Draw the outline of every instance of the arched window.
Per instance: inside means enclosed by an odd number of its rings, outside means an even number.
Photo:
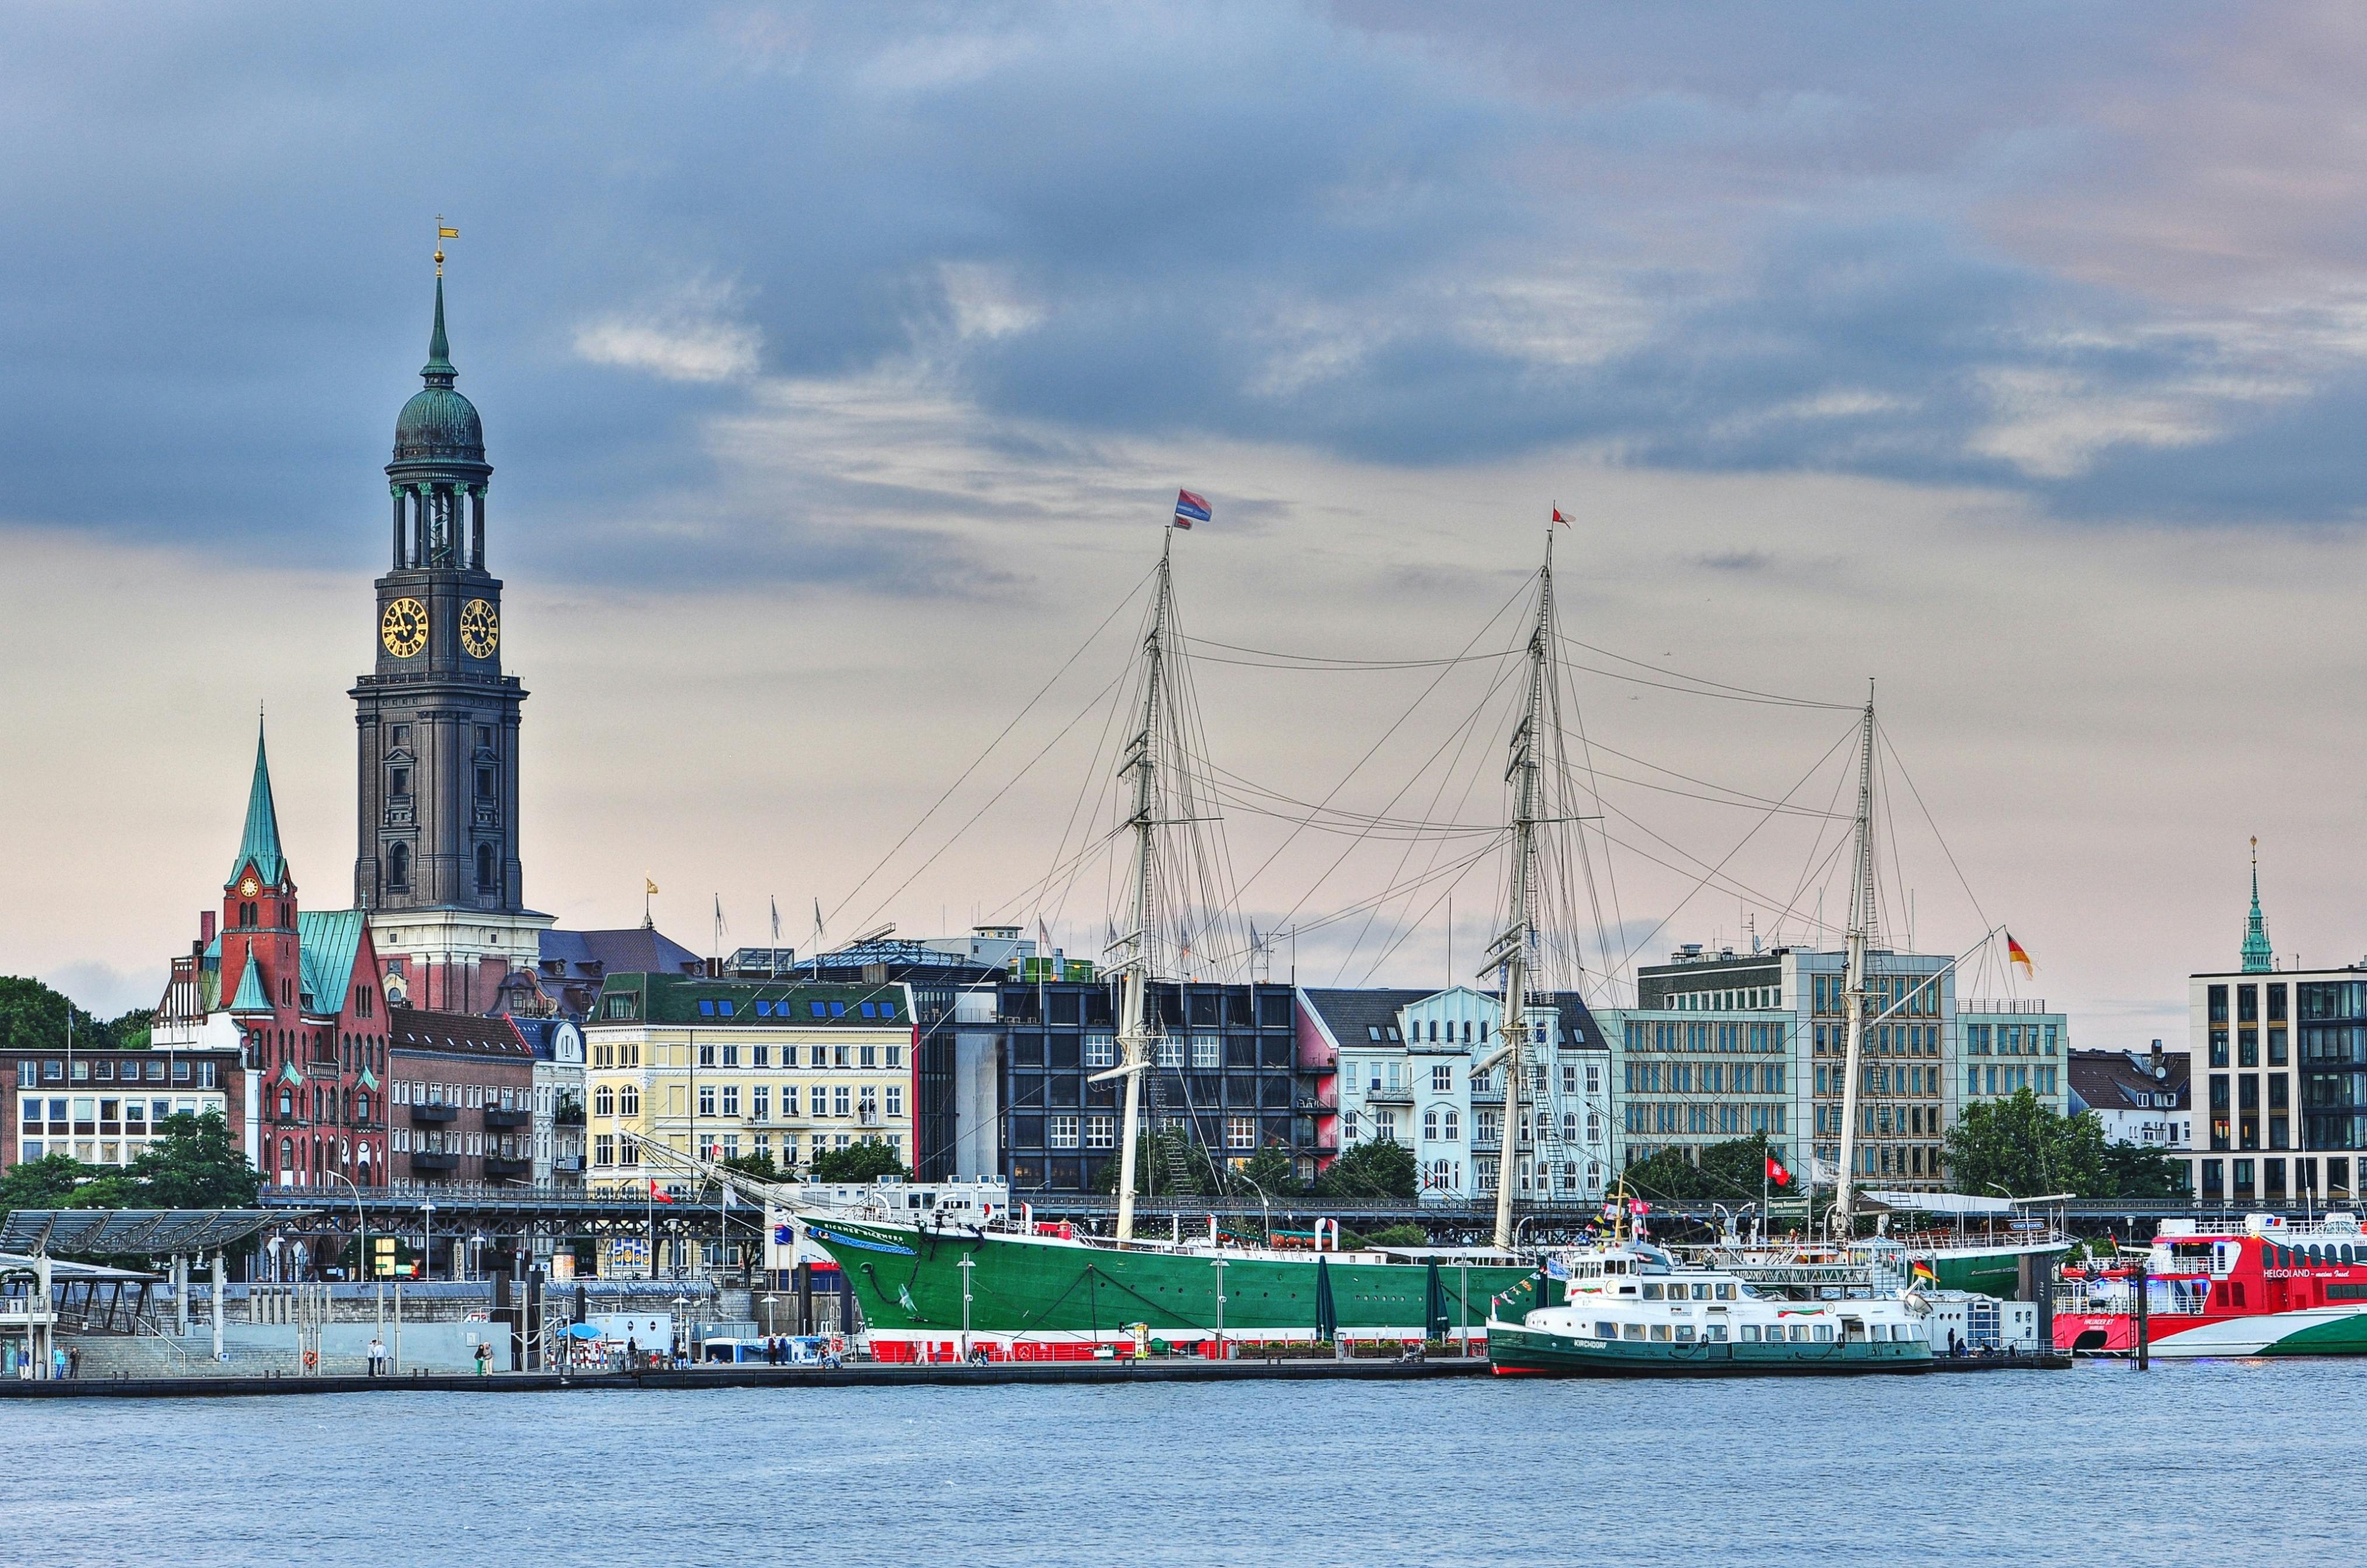
[[[410,885],[410,852],[407,844],[398,843],[390,846],[388,853],[386,879],[388,892],[408,892]]]
[[[1423,1137],[1425,1141],[1436,1141],[1439,1136],[1439,1113],[1434,1109],[1425,1110],[1423,1120]]]
[[[629,1085],[620,1089],[618,1095],[618,1114],[627,1117],[634,1117],[640,1114],[640,1096],[636,1086]]]
[[[608,1086],[604,1085],[595,1091],[594,1109],[595,1114],[606,1117],[615,1114],[615,1096]]]
[[[477,888],[480,893],[493,893],[501,891],[494,848],[491,844],[480,844],[476,852]]]
[[[1444,1140],[1451,1142],[1459,1141],[1459,1113],[1452,1108],[1444,1113]]]
[[[283,1138],[280,1142],[279,1169],[284,1173],[293,1172],[296,1167],[293,1139]]]

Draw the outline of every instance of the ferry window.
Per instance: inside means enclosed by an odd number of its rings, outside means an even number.
[[[1697,1301],[1704,1301],[1710,1299],[1710,1286],[1706,1283],[1694,1283],[1691,1289],[1692,1299]]]
[[[1727,1301],[1735,1300],[1735,1286],[1730,1283],[1720,1283],[1716,1288],[1716,1299]]]
[[[1745,1324],[1740,1326],[1738,1336],[1741,1341],[1747,1343],[1757,1343],[1760,1339],[1760,1329],[1758,1325]]]
[[[1705,1337],[1711,1342],[1725,1343],[1729,1335],[1727,1326],[1721,1324],[1709,1325],[1705,1331]]]
[[[1645,1327],[1642,1324],[1630,1323],[1623,1325],[1623,1338],[1629,1340],[1641,1340],[1646,1337]]]
[[[1834,1337],[1833,1328],[1829,1324],[1818,1324],[1816,1328],[1816,1338],[1818,1343],[1830,1343]]]
[[[1598,1321],[1594,1324],[1596,1337],[1607,1340],[1616,1339],[1619,1335],[1617,1324],[1608,1321]]]
[[[1660,1284],[1648,1283],[1642,1286],[1643,1300],[1661,1300],[1663,1296],[1663,1288]]]
[[[1681,1324],[1676,1325],[1675,1339],[1680,1342],[1691,1342],[1694,1337],[1694,1327],[1689,1324]]]
[[[1651,1338],[1655,1341],[1666,1342],[1671,1339],[1671,1326],[1667,1324],[1656,1324],[1651,1325]]]

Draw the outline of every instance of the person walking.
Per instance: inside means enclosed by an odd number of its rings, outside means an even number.
[[[375,1334],[368,1347],[368,1375],[374,1379],[384,1374],[388,1352],[385,1345]]]

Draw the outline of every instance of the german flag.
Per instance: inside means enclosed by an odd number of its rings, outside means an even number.
[[[2005,935],[2010,963],[2020,967],[2027,978],[2034,973],[2032,960],[2026,950],[2009,932]]]

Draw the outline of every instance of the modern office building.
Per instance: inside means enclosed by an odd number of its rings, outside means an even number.
[[[2026,1089],[2052,1112],[2064,1115],[2069,1108],[2069,1033],[2067,1015],[2048,1011],[2043,999],[1969,999],[1959,1003],[1956,1017],[1962,1070],[1961,1106],[2008,1098]]]
[[[2361,1159],[2367,1156],[2367,960],[2337,968],[2278,971],[2260,911],[2256,862],[2238,970],[2190,976],[2190,1058],[2196,1078],[2191,1162],[2199,1201],[2236,1208],[2349,1203],[2359,1194]]]
[[[1785,1164],[1830,1175],[1839,1171],[1846,1038],[1843,951],[1779,947],[1748,953],[1688,945],[1664,963],[1637,970],[1638,1006],[1611,1015],[1624,1166],[1671,1146],[1693,1149],[1762,1132]],[[1944,1187],[1943,1138],[1957,1108],[1954,972],[1947,957],[1874,949],[1868,953],[1868,1022],[1862,1050],[1856,1178],[1909,1190]],[[1795,1157],[1805,1148],[1819,1165],[1808,1168]]]
[[[86,1165],[121,1167],[134,1164],[174,1115],[221,1114],[234,1141],[253,1157],[259,1150],[248,1140],[241,1048],[225,1049],[85,1050],[0,1050],[0,1169],[57,1154],[70,1155]]]

